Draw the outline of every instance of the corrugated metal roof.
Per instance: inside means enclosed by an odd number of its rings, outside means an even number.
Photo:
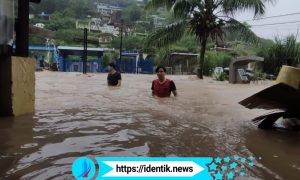
[[[190,56],[197,56],[200,54],[188,53],[178,53],[174,52],[176,53],[171,53],[171,55],[177,55]]]
[[[83,47],[79,47],[65,46],[58,46],[58,49],[61,50],[66,50],[79,51],[83,51]],[[102,52],[105,51],[114,51],[114,48],[87,48],[88,51],[99,51],[97,52],[102,51]]]

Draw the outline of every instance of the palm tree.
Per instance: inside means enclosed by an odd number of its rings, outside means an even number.
[[[150,34],[147,39],[146,45],[150,46],[154,46],[159,48],[176,42],[182,38],[186,32],[195,35],[201,47],[200,52],[200,59],[198,73],[198,78],[203,79],[203,73],[204,57],[208,38],[212,38],[214,41],[217,37],[223,39],[224,35],[229,32],[241,35],[241,39],[247,41],[256,42],[260,39],[250,30],[248,25],[241,23],[234,18],[235,12],[246,10],[254,10],[254,18],[264,14],[265,12],[265,7],[264,3],[268,2],[272,2],[275,0],[149,0],[145,8],[146,10],[151,9],[156,9],[162,7],[166,7],[174,17],[175,21],[165,27],[160,28]]]

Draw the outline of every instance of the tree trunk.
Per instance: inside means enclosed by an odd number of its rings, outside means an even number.
[[[199,67],[198,72],[197,74],[200,79],[203,79],[203,75],[204,63],[205,50],[206,50],[207,37],[206,37],[202,39],[201,45],[200,56]]]

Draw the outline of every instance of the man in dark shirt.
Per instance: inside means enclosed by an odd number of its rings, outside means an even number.
[[[114,63],[110,63],[109,66],[109,72],[107,78],[108,87],[109,86],[121,86],[121,75],[118,71],[117,73],[116,67]]]
[[[151,90],[152,88],[152,94],[153,96],[164,97],[170,97],[171,93],[172,92],[174,96],[177,96],[177,93],[175,83],[171,80],[165,78],[166,70],[166,68],[162,66],[158,66],[156,69],[156,71],[158,78],[157,80],[153,80]]]

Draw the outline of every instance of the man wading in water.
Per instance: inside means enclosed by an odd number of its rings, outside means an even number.
[[[157,80],[153,80],[151,90],[152,88],[152,94],[153,96],[162,97],[170,97],[171,93],[172,92],[174,96],[177,96],[177,93],[175,83],[171,80],[165,78],[166,70],[166,68],[162,66],[158,66],[156,69],[157,76],[158,78]]]
[[[116,67],[114,63],[110,63],[109,66],[109,72],[107,78],[107,82],[108,86],[121,86],[121,75],[118,71],[117,73]]]

